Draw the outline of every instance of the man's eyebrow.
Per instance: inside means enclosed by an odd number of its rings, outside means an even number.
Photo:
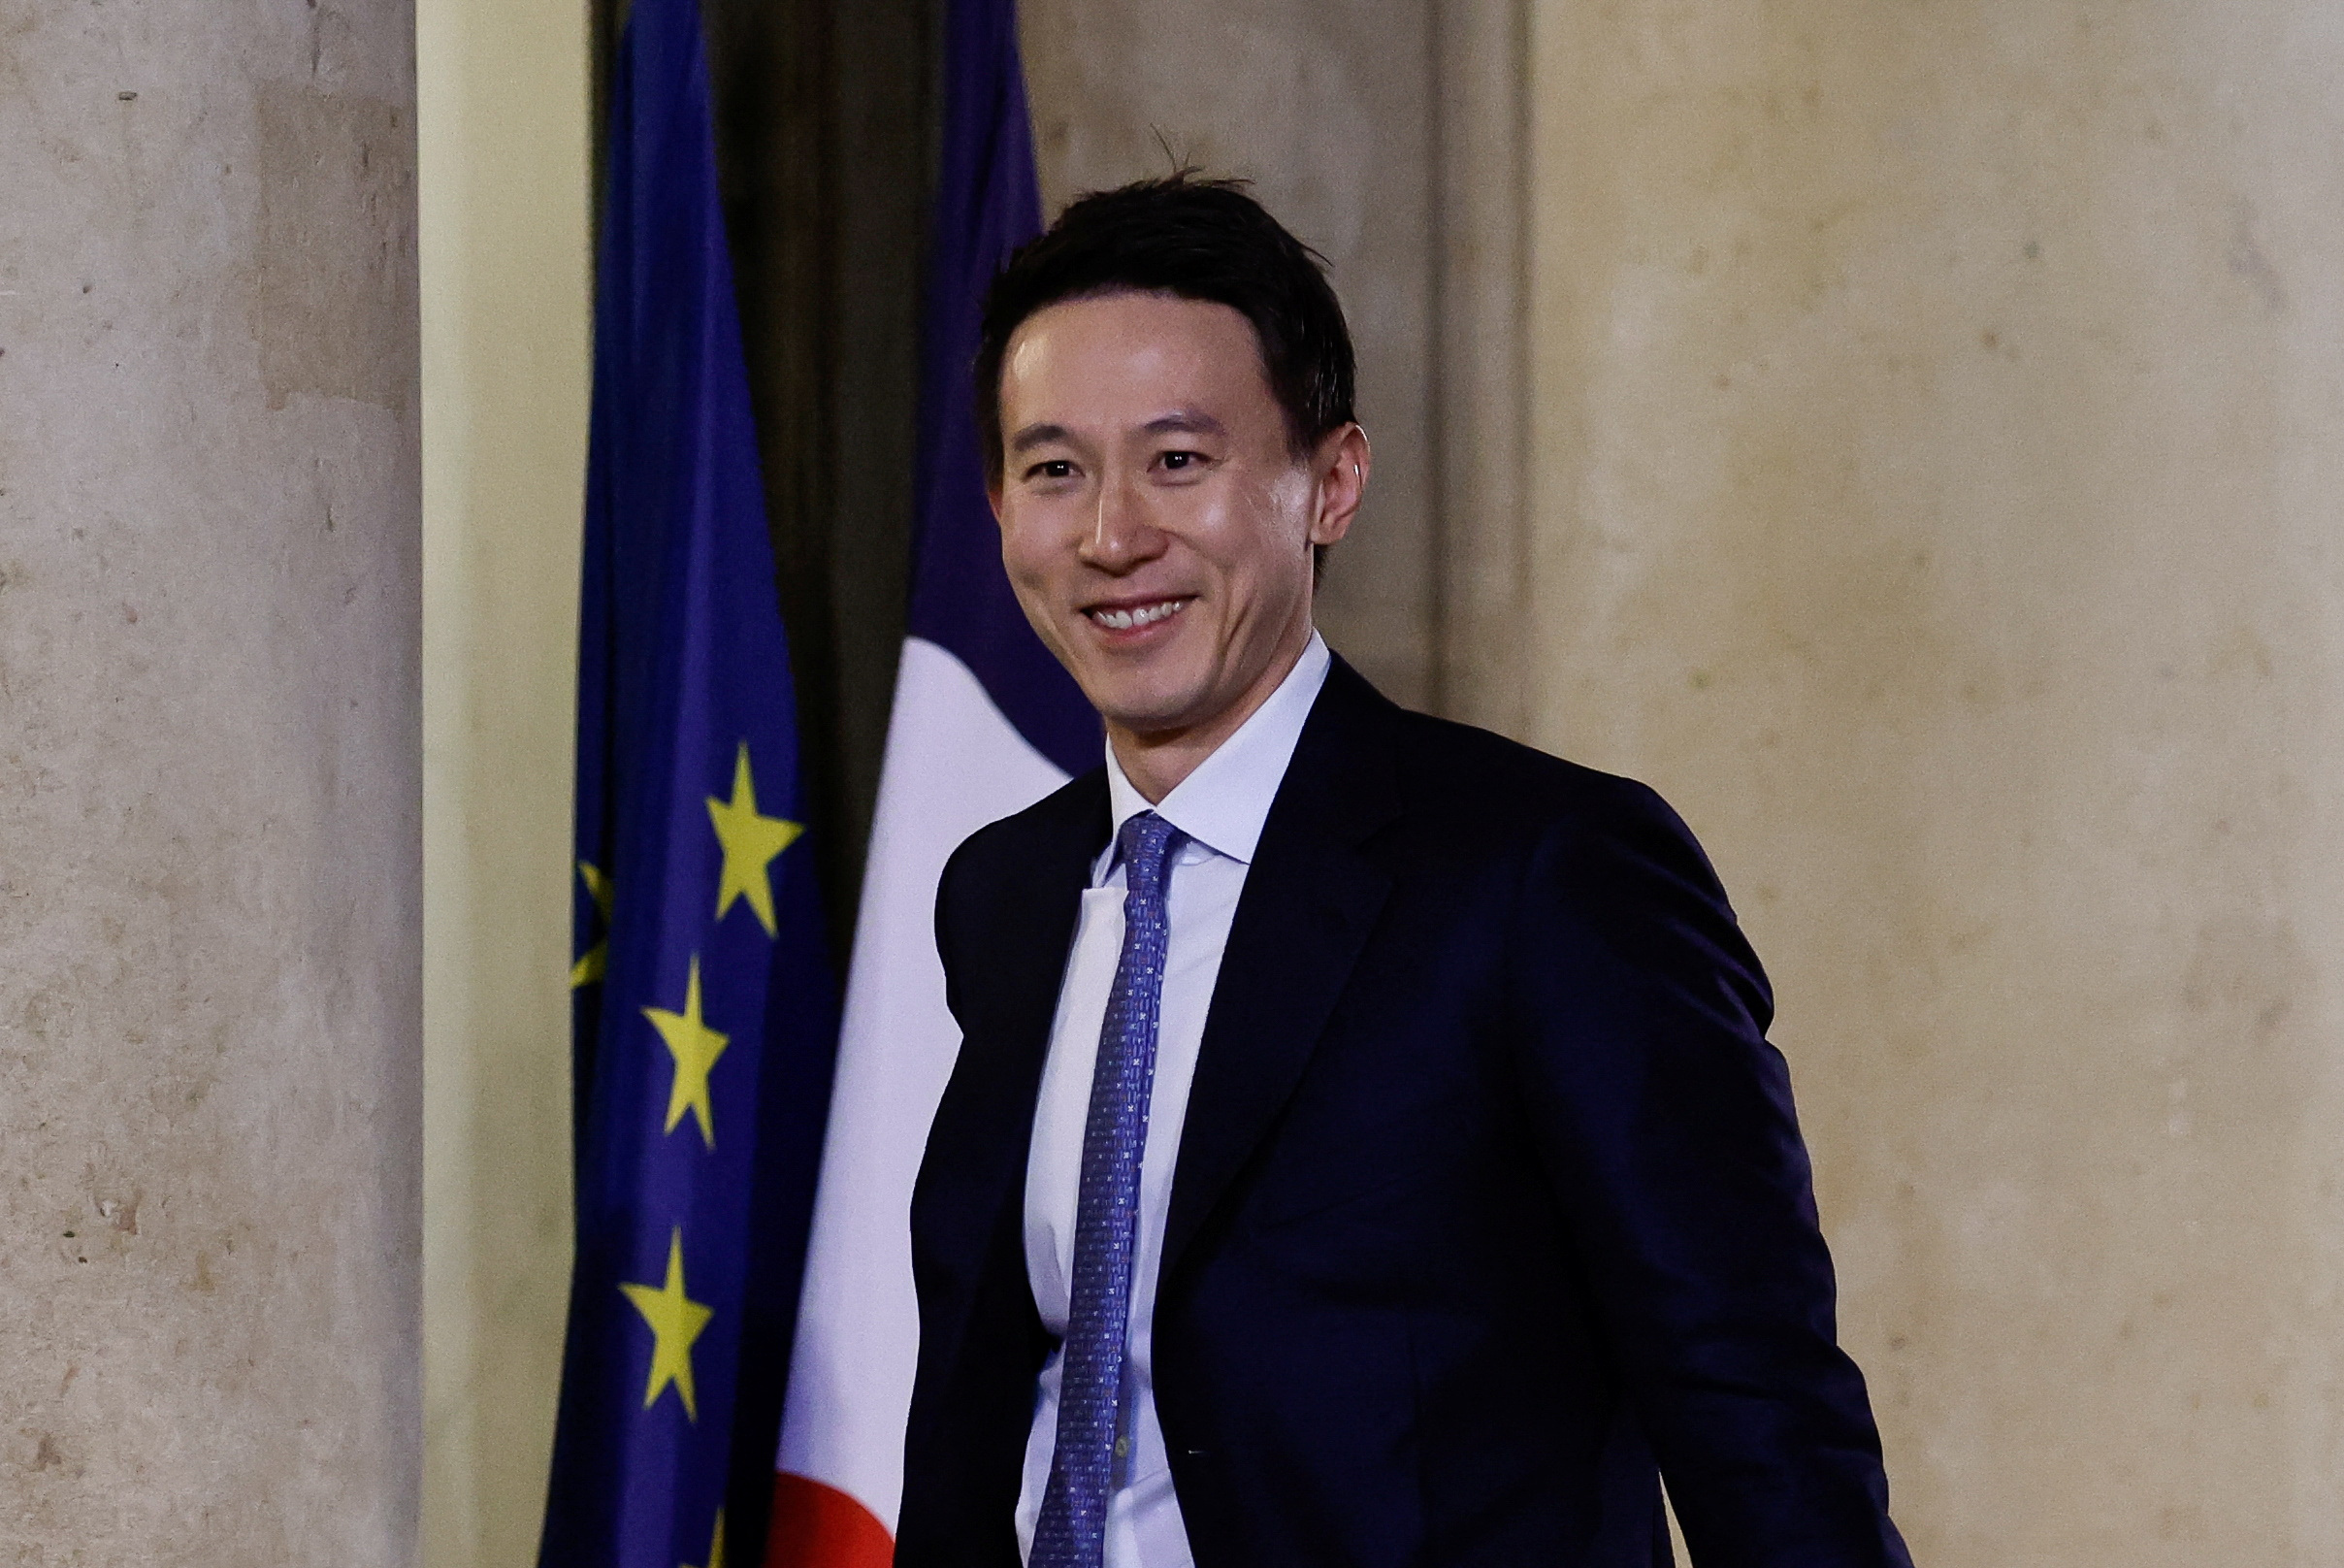
[[[1043,445],[1070,441],[1070,433],[1062,426],[1050,423],[1037,423],[1023,428],[1012,436],[1007,443],[1010,451],[1025,452]]]
[[[1148,435],[1185,434],[1225,436],[1225,427],[1211,415],[1197,410],[1181,409],[1160,416],[1140,427]],[[1056,423],[1040,422],[1019,429],[1006,442],[1009,451],[1023,453],[1049,444],[1072,441],[1073,436],[1066,427]]]
[[[1180,433],[1217,436],[1225,435],[1224,427],[1209,414],[1194,410],[1178,410],[1149,422],[1143,429],[1148,434],[1156,435]]]

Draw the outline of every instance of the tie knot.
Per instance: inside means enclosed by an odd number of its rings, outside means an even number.
[[[1156,889],[1161,885],[1164,868],[1170,854],[1183,835],[1173,825],[1154,811],[1137,814],[1126,821],[1119,836],[1119,849],[1126,867],[1127,884],[1135,891]]]

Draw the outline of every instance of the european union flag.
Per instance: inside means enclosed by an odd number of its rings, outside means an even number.
[[[635,0],[613,67],[609,182],[600,261],[580,657],[574,1051],[577,1234],[558,1431],[540,1561],[546,1568],[709,1566],[735,1541],[760,1542],[835,1041],[835,997],[804,832],[791,671],[764,510],[732,274],[716,186],[705,54],[696,0]]]

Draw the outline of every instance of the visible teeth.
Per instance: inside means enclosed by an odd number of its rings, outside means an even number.
[[[1186,606],[1187,600],[1162,602],[1131,610],[1103,608],[1091,612],[1100,624],[1111,629],[1125,630],[1154,623],[1168,618]]]

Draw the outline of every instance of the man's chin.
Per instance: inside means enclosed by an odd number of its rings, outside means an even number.
[[[1092,700],[1109,729],[1145,740],[1175,735],[1212,718],[1209,694],[1195,691],[1132,690],[1127,687],[1110,692],[1092,692]]]
[[[1182,728],[1192,722],[1200,707],[1209,706],[1213,685],[1208,672],[1182,670],[1175,667],[1188,661],[1166,657],[1182,650],[1161,647],[1146,658],[1091,657],[1082,659],[1071,669],[1086,696],[1110,728],[1142,735]]]

